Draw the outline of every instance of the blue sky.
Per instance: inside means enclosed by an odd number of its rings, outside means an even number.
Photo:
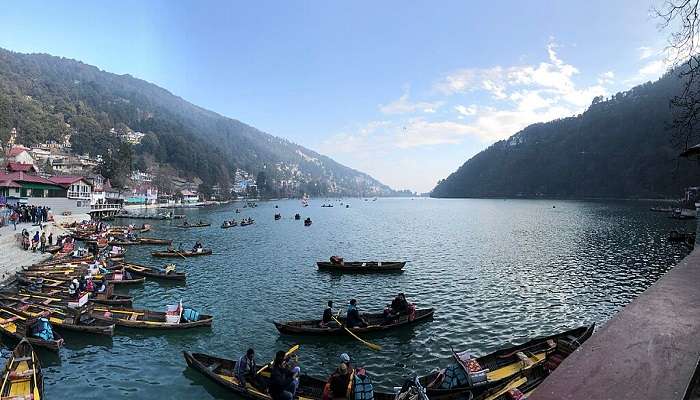
[[[77,59],[117,74],[127,73],[157,84],[194,103],[326,154],[342,163],[368,173],[395,188],[427,191],[472,156],[497,140],[506,138],[530,123],[573,115],[583,111],[595,95],[610,95],[661,75],[666,67],[661,51],[667,34],[660,32],[649,11],[654,2],[643,0],[610,1],[473,1],[278,1],[235,2],[231,1],[98,1],[6,2],[0,12],[0,47],[21,52],[42,52]]]

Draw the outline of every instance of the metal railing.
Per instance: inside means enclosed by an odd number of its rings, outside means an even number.
[[[120,204],[102,203],[104,204],[96,204],[91,206],[91,210],[99,211],[108,210],[119,210],[123,208]]]

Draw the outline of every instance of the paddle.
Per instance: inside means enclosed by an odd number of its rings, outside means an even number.
[[[346,327],[342,324],[340,322],[335,316],[332,316],[333,320],[341,326],[342,326],[344,330],[354,338],[361,342],[371,349],[375,351],[379,351],[382,349],[381,346],[368,342],[364,340],[352,332]]]
[[[173,247],[174,252],[184,259],[186,260],[186,257],[183,255],[177,250],[176,251]]]
[[[287,357],[291,355],[297,351],[300,347],[298,344],[293,346],[285,353],[285,357]],[[256,376],[260,374],[271,366],[273,362],[270,362],[261,368],[256,372]]]

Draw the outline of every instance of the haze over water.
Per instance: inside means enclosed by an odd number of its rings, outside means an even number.
[[[302,208],[299,201],[260,202],[258,208],[241,208],[242,214],[232,213],[241,203],[212,208],[185,211],[191,222],[201,219],[213,223],[209,228],[184,230],[172,226],[181,222],[148,221],[155,227],[147,236],[171,238],[188,249],[198,238],[215,252],[213,256],[173,261],[188,273],[186,286],[153,282],[124,291],[134,296],[134,306],[161,310],[182,298],[185,304],[215,317],[213,328],[167,332],[148,332],[118,328],[113,340],[66,333],[66,345],[59,358],[41,350],[47,398],[94,398],[127,399],[165,396],[170,399],[231,398],[230,394],[187,366],[180,352],[187,349],[235,359],[248,347],[256,348],[259,365],[269,360],[277,350],[301,343],[300,360],[304,373],[324,377],[335,367],[339,353],[348,352],[360,366],[364,364],[381,390],[402,383],[405,377],[449,364],[450,347],[480,355],[506,345],[584,324],[604,323],[688,253],[684,246],[666,242],[669,229],[694,229],[694,223],[679,222],[648,210],[652,204],[644,202],[591,202],[539,200],[455,200],[413,199],[345,200],[350,209],[333,200],[334,208],[320,208],[331,200],[314,199],[310,207]],[[333,299],[343,310],[348,299],[357,298],[362,311],[380,311],[400,291],[420,307],[436,307],[435,319],[408,329],[365,338],[384,347],[381,352],[374,352],[348,337],[328,338],[280,336],[270,321],[275,320],[320,318],[326,300]],[[316,271],[315,262],[336,254],[348,259],[410,260],[403,274],[379,275],[335,275]],[[161,266],[167,262],[149,257],[158,246],[137,246],[128,248],[127,261]],[[222,220],[249,216],[257,220],[254,226],[219,229]],[[314,220],[310,228],[291,218],[297,212]],[[273,221],[275,212],[282,213],[283,220]]]

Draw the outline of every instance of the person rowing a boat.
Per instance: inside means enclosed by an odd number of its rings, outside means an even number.
[[[244,388],[246,388],[246,384],[250,381],[251,385],[256,386],[258,382],[256,373],[257,369],[255,361],[255,353],[253,349],[249,348],[245,354],[239,358],[235,368],[234,373],[240,384]]]
[[[268,391],[273,400],[293,400],[299,383],[298,377],[300,373],[300,368],[297,366],[291,367],[284,351],[278,351],[276,354],[271,371],[271,374],[269,382]]]
[[[188,221],[184,221],[183,224],[183,226],[189,226],[189,225]]]
[[[365,327],[369,324],[362,318],[357,308],[357,299],[351,299],[348,306],[347,310],[346,319],[346,324],[347,328],[361,327]]]
[[[333,303],[330,299],[327,304],[327,308],[324,310],[323,314],[322,319],[319,325],[321,328],[338,327],[337,323],[333,319],[334,312],[333,311]]]
[[[192,251],[196,253],[198,253],[202,251],[203,250],[203,246],[201,242],[198,239],[193,247]]]

